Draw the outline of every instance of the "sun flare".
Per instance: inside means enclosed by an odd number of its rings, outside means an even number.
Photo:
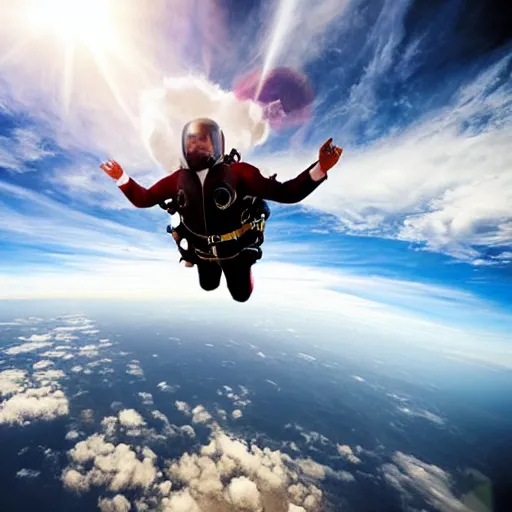
[[[110,11],[109,0],[37,0],[29,7],[28,16],[31,25],[38,31],[48,31],[59,37],[67,44],[82,43],[94,48],[98,49],[110,40],[112,36],[113,27],[109,19]]]

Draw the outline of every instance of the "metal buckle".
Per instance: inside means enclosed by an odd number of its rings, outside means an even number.
[[[213,245],[221,242],[221,235],[211,235],[209,236],[208,237],[208,243],[209,245]]]

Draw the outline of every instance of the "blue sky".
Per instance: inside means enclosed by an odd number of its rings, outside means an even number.
[[[154,1],[150,9],[137,2],[113,2],[107,31],[100,20],[85,26],[86,9],[73,39],[40,20],[37,36],[22,8],[34,11],[33,1],[27,0],[1,10],[5,22],[0,41],[0,278],[2,298],[76,294],[88,283],[94,283],[86,294],[125,293],[122,283],[146,275],[145,282],[129,286],[131,294],[150,294],[148,267],[161,269],[167,280],[205,300],[193,271],[176,266],[178,257],[164,229],[169,218],[159,209],[135,210],[97,166],[104,158],[115,158],[141,183],[148,186],[179,164],[179,128],[185,120],[216,108],[230,144],[242,149],[243,156],[269,174],[277,171],[279,180],[290,179],[314,161],[319,146],[328,136],[345,149],[341,160],[324,184],[300,205],[275,205],[267,231],[264,260],[256,270],[262,296],[279,286],[273,268],[287,273],[299,284],[322,273],[322,286],[448,324],[506,333],[511,328],[512,226],[511,88],[512,48],[496,3],[451,0],[437,6],[421,1],[327,0],[314,6],[304,0],[286,0],[279,11],[275,2],[214,2],[188,3]],[[228,94],[236,78],[254,66],[289,66],[308,74],[316,93],[313,119],[302,126],[260,135],[261,124]]]

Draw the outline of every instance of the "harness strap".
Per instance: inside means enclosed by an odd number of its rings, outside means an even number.
[[[209,245],[213,245],[222,242],[231,240],[235,240],[241,237],[243,234],[252,229],[255,229],[259,231],[264,232],[265,226],[265,218],[262,218],[243,224],[240,228],[228,233],[221,235],[211,235],[207,237]]]

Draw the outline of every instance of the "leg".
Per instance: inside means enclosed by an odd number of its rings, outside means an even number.
[[[222,273],[222,268],[215,262],[203,261],[197,264],[200,285],[203,290],[210,291],[215,289],[219,286]]]
[[[244,302],[248,300],[252,293],[254,285],[251,266],[254,264],[254,259],[253,255],[242,254],[233,260],[227,260],[222,263],[222,269],[226,278],[227,286],[234,300],[240,302]]]

